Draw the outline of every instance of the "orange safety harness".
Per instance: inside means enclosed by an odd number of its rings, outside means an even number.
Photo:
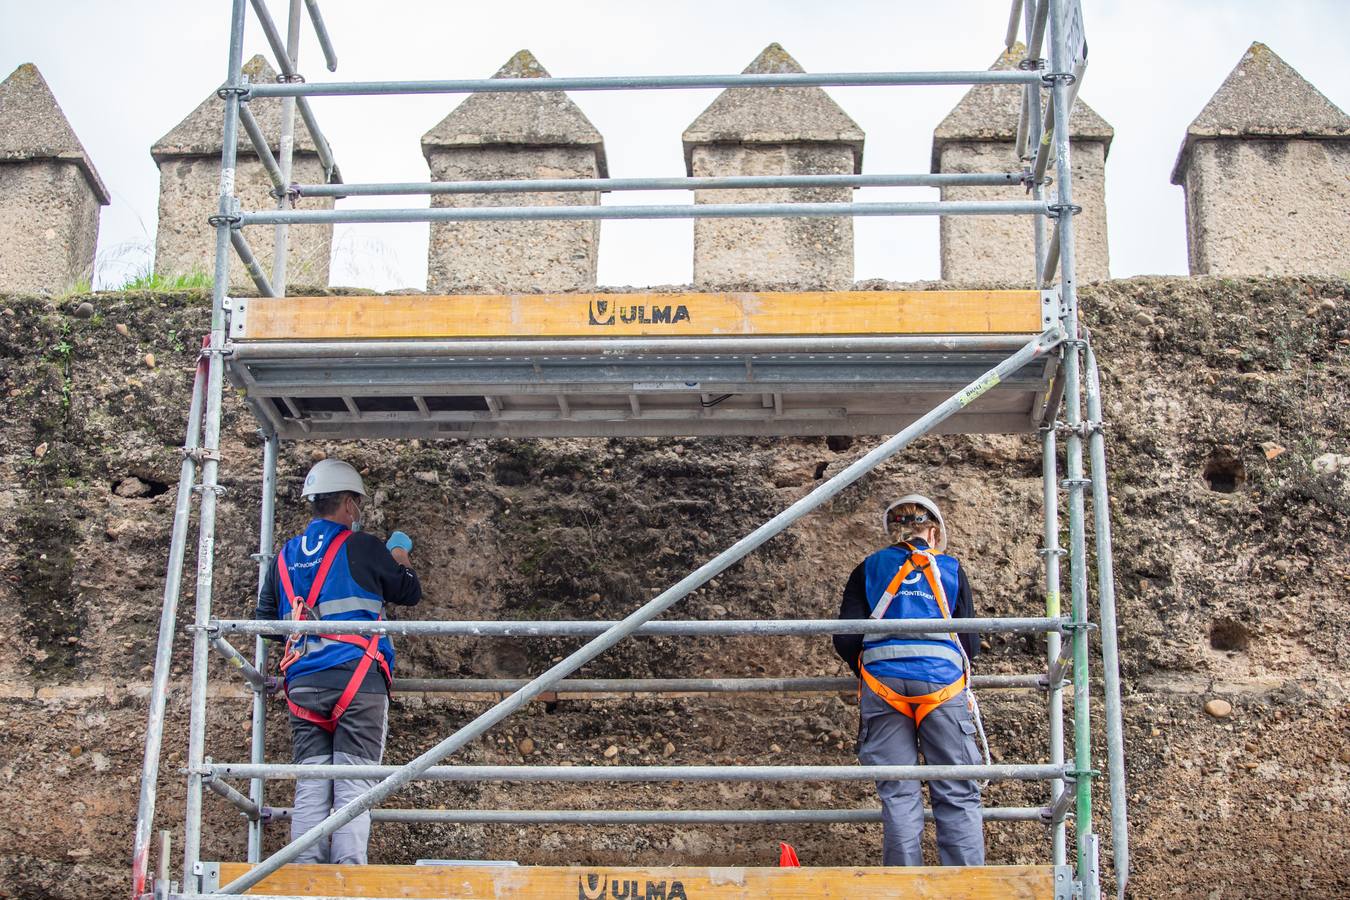
[[[368,638],[350,634],[322,634],[317,637],[362,647],[365,652],[329,716],[323,716],[296,703],[287,695],[288,707],[293,714],[332,733],[357,693],[373,662],[377,662],[388,686],[392,687],[392,676],[386,660],[379,650],[379,634],[372,634]],[[314,620],[322,619],[316,608],[316,603],[330,569],[339,551],[352,532],[344,530],[334,537],[322,559],[307,597],[302,600],[296,594],[282,553],[277,555],[279,581],[291,606],[290,620],[298,622],[308,617]],[[284,676],[288,668],[304,655],[306,636],[299,633],[292,633],[287,639],[283,656],[279,667]]]
[[[928,713],[962,692],[967,686],[967,674],[964,670],[956,681],[936,691],[916,696],[905,696],[898,693],[867,672],[860,655],[859,660],[859,697],[864,683],[878,696],[899,712],[913,719],[917,728]],[[951,614],[935,561],[931,555],[907,543],[902,545],[911,552],[889,584],[872,615],[873,618],[881,618],[906,577],[913,571],[920,571],[926,579],[935,598],[944,620],[951,620]],[[926,562],[922,565],[914,565],[915,557],[922,557]],[[953,642],[957,641],[955,634],[950,633]]]

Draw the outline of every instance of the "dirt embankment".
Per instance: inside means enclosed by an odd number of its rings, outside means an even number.
[[[1133,896],[1319,897],[1350,893],[1347,674],[1350,507],[1350,285],[1342,281],[1137,279],[1087,287],[1082,299],[1104,369],[1121,621],[1135,869]],[[0,896],[67,898],[120,895],[125,888],[148,686],[194,351],[208,318],[203,296],[96,296],[91,319],[38,298],[0,300],[0,627],[9,638],[0,662],[0,771],[11,811],[0,823]],[[608,618],[620,615],[777,511],[873,443],[813,440],[461,441],[283,447],[278,533],[303,526],[298,483],[316,453],[342,454],[368,472],[372,529],[410,531],[428,594],[419,618]],[[889,495],[921,487],[943,501],[982,613],[1031,615],[1043,608],[1039,562],[1039,450],[1030,437],[929,438],[685,602],[678,614],[699,617],[831,616],[848,569],[877,544],[876,513]],[[532,706],[457,757],[472,762],[852,762],[856,711],[849,697],[581,701]],[[880,832],[875,826],[542,828],[385,825],[373,837],[373,858],[396,863],[422,857],[514,858],[527,863],[772,863],[778,838],[793,841],[806,865],[874,863]],[[397,806],[656,808],[869,805],[867,785],[544,786],[418,785]],[[638,639],[599,659],[585,675],[841,674],[826,640]],[[227,401],[215,608],[246,615],[255,583],[259,440],[241,404]],[[402,640],[402,675],[517,676],[537,672],[576,641]],[[1046,757],[1042,705],[1034,693],[985,693],[984,708],[996,759],[1039,762]],[[409,696],[395,701],[389,761],[405,760],[484,706]],[[178,640],[159,822],[181,832],[188,642]],[[207,751],[219,761],[246,757],[248,702],[218,666]],[[991,863],[1043,862],[1048,842],[1036,824],[995,824],[988,829]],[[1038,640],[989,636],[982,672],[1036,671],[1044,657]],[[240,858],[243,850],[239,818],[209,795],[205,857]],[[988,795],[997,804],[1043,803],[1037,787],[999,784]],[[283,710],[271,709],[269,758],[288,758]],[[193,584],[189,565],[179,625],[190,621]],[[1233,706],[1222,720],[1202,711],[1216,697]]]

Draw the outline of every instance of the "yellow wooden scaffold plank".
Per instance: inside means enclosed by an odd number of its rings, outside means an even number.
[[[384,866],[289,865],[262,880],[249,894],[341,897],[440,898],[459,900],[724,900],[891,900],[900,896],[912,900],[1054,900],[1054,868],[1047,866],[929,867],[899,868],[851,867],[789,868],[700,867],[619,868],[474,866]],[[227,883],[251,868],[245,863],[220,863],[220,883]]]
[[[230,335],[237,340],[423,339],[488,338],[867,335],[872,334],[1037,334],[1043,329],[1040,293],[1024,291],[900,291],[578,294],[429,296],[424,295],[266,298],[235,301],[241,306]]]

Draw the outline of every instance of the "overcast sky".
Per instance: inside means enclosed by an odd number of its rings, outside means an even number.
[[[335,76],[326,72],[312,31],[306,27],[299,66],[311,81],[488,77],[517,49],[530,48],[554,76],[739,72],[768,42],[779,41],[809,72],[987,68],[1001,50],[1008,0],[828,2],[792,0],[729,0],[469,3],[458,0],[323,0],[322,8],[341,63]],[[1117,129],[1106,170],[1112,276],[1186,272],[1183,196],[1168,176],[1186,127],[1255,39],[1266,43],[1341,108],[1350,110],[1350,1],[1328,0],[1083,0],[1091,61],[1080,96]],[[224,79],[228,12],[227,0],[0,0],[0,78],[25,61],[37,63],[113,195],[101,218],[99,281],[114,285],[151,258],[159,176],[148,149]],[[424,181],[429,177],[418,139],[461,99],[455,95],[394,98],[318,98],[313,103],[347,181]],[[717,91],[573,94],[605,138],[613,177],[683,175],[680,133],[715,96]],[[866,173],[927,172],[933,129],[962,95],[964,87],[830,88],[830,93],[866,132]],[[332,283],[384,289],[425,285],[427,224],[336,227]],[[604,284],[656,285],[691,281],[692,221],[603,223],[599,280]],[[914,280],[939,276],[936,219],[859,219],[856,276]],[[857,200],[936,198],[936,191],[870,189],[856,193]],[[684,202],[680,194],[607,194],[605,203]],[[425,198],[344,200],[347,206],[426,206]],[[251,14],[244,56],[269,51]],[[270,0],[275,18],[285,19],[285,0]]]

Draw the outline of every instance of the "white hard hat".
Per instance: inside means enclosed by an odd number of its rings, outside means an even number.
[[[302,494],[306,499],[313,500],[315,496],[343,491],[352,492],[363,497],[367,496],[361,476],[353,466],[346,462],[335,459],[325,459],[316,463],[309,471],[303,483]]]
[[[947,545],[947,530],[939,507],[934,501],[922,495],[916,494],[908,494],[894,501],[887,506],[882,517],[883,532],[889,535],[890,529],[888,520],[890,511],[901,505],[911,504],[920,506],[932,513],[937,522],[938,532],[937,543],[935,549],[939,552],[944,552]]]

